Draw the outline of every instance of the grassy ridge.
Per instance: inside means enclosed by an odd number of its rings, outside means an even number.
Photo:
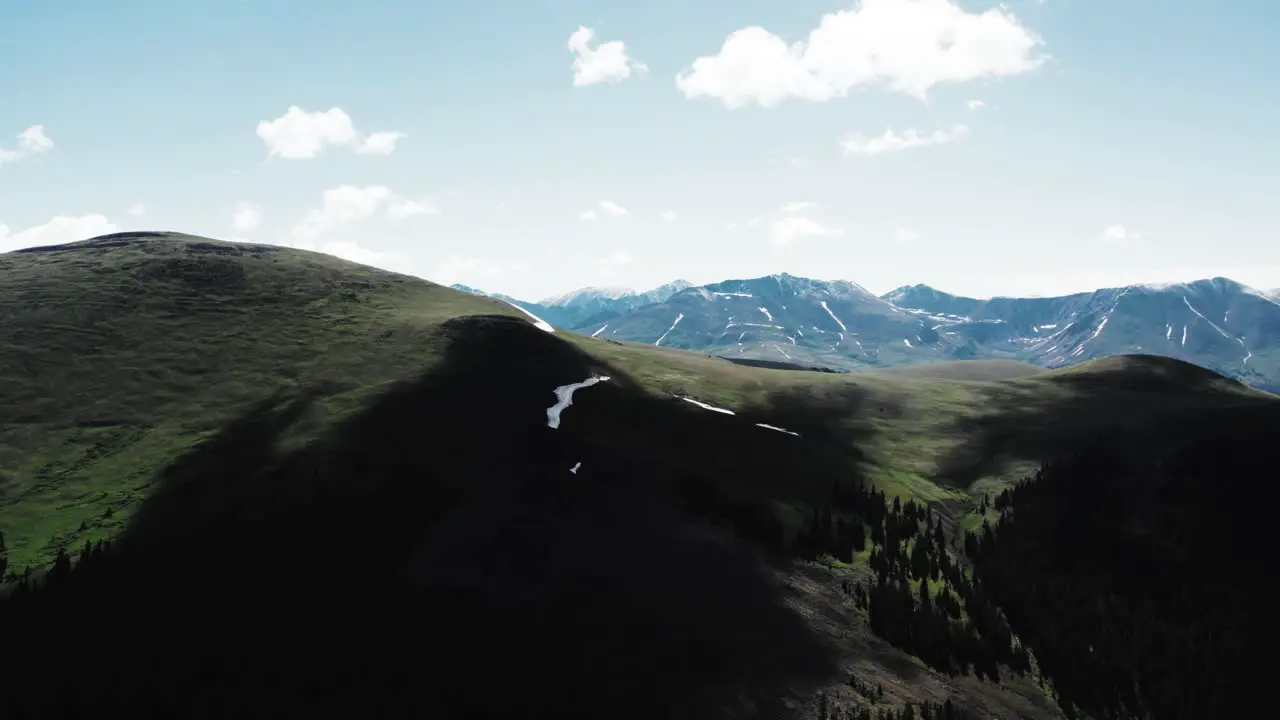
[[[891,697],[935,700],[952,695],[985,716],[1049,717],[1044,691],[1023,677],[994,686],[973,677],[950,679],[880,642],[825,570],[757,552],[780,535],[784,547],[830,498],[833,483],[859,477],[890,493],[924,500],[953,527],[978,528],[971,496],[1003,488],[1033,466],[1100,435],[1152,461],[1206,425],[1274,417],[1278,399],[1175,360],[1131,355],[1033,375],[1012,363],[943,363],[912,372],[825,373],[751,367],[695,353],[538,330],[510,305],[319,255],[186,238],[125,236],[44,251],[0,256],[0,384],[6,401],[0,413],[0,519],[13,569],[40,564],[88,539],[116,537],[119,554],[0,621],[43,653],[22,682],[34,681],[64,648],[42,629],[58,626],[69,648],[104,647],[117,627],[164,628],[153,607],[186,607],[195,598],[254,615],[253,623],[149,645],[148,661],[99,672],[92,692],[114,693],[127,711],[140,673],[217,687],[225,703],[275,672],[269,657],[244,658],[243,649],[264,638],[293,659],[296,688],[274,691],[281,713],[301,694],[324,706],[317,683],[353,706],[418,685],[425,667],[449,667],[434,683],[457,697],[414,697],[425,713],[487,700],[499,675],[513,711],[531,706],[599,709],[606,689],[625,688],[634,701],[616,717],[730,717],[738,706],[781,718],[784,705],[817,713],[816,688],[848,687],[848,668],[884,684]],[[553,389],[592,374],[612,378],[577,394],[558,431],[544,424]],[[173,665],[178,646],[220,649],[226,681]],[[689,489],[712,489],[719,518],[696,517]],[[843,577],[868,579],[865,552],[835,569]],[[736,412],[726,416],[680,400],[687,396]],[[305,606],[329,624],[319,629],[295,610]],[[172,688],[184,703],[211,691]],[[731,539],[719,523],[760,532]],[[342,682],[349,672],[368,673],[361,686]],[[32,703],[61,695],[52,685]],[[757,427],[777,425],[802,437]]]
[[[366,403],[384,385],[428,369],[442,353],[439,323],[452,316],[480,313],[519,314],[501,302],[462,294],[416,279],[355,265],[325,255],[261,246],[239,246],[180,236],[164,238],[118,238],[0,256],[0,453],[0,511],[14,566],[48,561],[57,547],[118,532],[155,479],[156,472],[266,397],[322,388],[306,417],[282,443],[300,443]]]
[[[231,421],[267,399],[308,396],[307,408],[277,441],[282,451],[301,447],[386,392],[394,381],[418,377],[438,365],[448,346],[447,319],[482,314],[525,317],[504,303],[313,253],[262,246],[242,246],[183,236],[145,237],[128,235],[0,257],[0,477],[0,512],[13,567],[48,562],[58,548],[117,534],[153,489],[160,472]],[[833,476],[863,475],[890,493],[955,504],[974,491],[999,489],[1084,435],[1143,424],[1170,413],[1193,413],[1225,403],[1259,403],[1260,394],[1173,360],[1107,360],[1029,376],[1015,363],[946,363],[899,371],[835,374],[755,368],[685,351],[558,333],[556,337],[630,380],[626,393],[619,383],[584,394],[576,411],[592,418],[587,440],[631,457],[657,456],[701,475],[735,479],[740,492],[797,504],[825,490]],[[512,346],[500,371],[529,377],[528,348]],[[670,398],[686,395],[739,413],[729,418]],[[618,412],[641,396],[664,398],[675,406]],[[802,433],[808,450],[796,454],[796,438],[753,427],[759,421]],[[697,430],[653,416],[696,417]]]

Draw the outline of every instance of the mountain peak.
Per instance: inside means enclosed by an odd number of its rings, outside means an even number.
[[[616,300],[638,294],[635,290],[631,288],[616,286],[612,287],[586,286],[558,295],[545,298],[537,303],[546,306],[565,306],[577,303],[590,302],[594,300]]]
[[[916,308],[936,305],[940,302],[947,302],[961,299],[947,292],[941,291],[926,284],[919,283],[917,284],[901,286],[880,296],[880,299],[902,307],[909,307]]]

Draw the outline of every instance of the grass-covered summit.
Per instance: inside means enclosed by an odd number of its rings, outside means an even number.
[[[135,506],[151,491],[160,469],[267,398],[310,392],[316,399],[288,441],[301,443],[378,392],[386,383],[418,375],[441,357],[444,347],[440,324],[451,317],[484,313],[522,316],[518,310],[498,301],[459,293],[418,279],[361,266],[321,254],[267,246],[233,244],[171,233],[123,233],[81,242],[0,255],[0,499],[12,566],[49,560],[58,546],[108,536],[123,527]]]

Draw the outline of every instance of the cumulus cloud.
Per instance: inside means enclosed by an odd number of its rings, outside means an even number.
[[[885,153],[897,152],[914,148],[945,144],[963,138],[969,134],[969,127],[958,123],[949,130],[938,130],[928,134],[922,134],[915,129],[907,129],[900,134],[892,128],[887,128],[883,134],[877,137],[869,138],[859,133],[850,134],[839,142],[846,155],[856,155],[873,156]]]
[[[309,210],[303,220],[292,228],[291,235],[295,240],[310,241],[324,235],[356,223],[380,217],[394,224],[412,217],[440,214],[438,207],[430,201],[407,198],[382,185],[359,186],[344,185],[324,191],[320,206]]]
[[[967,101],[967,107],[971,110],[976,110],[981,109],[985,106],[985,102],[979,99],[975,99]]]
[[[250,202],[242,201],[236,204],[232,214],[231,227],[235,232],[251,232],[257,229],[260,225],[263,215],[262,207]]]
[[[362,187],[345,185],[324,191],[321,207],[310,210],[303,221],[294,227],[293,234],[296,238],[311,239],[349,223],[370,218],[394,195],[386,186],[377,185]]]
[[[142,203],[135,203],[134,205],[130,206],[126,212],[129,215],[133,217],[143,217],[146,213],[146,206]]]
[[[1048,60],[1038,51],[1044,40],[1021,24],[1009,9],[1002,6],[968,13],[953,0],[862,0],[850,9],[825,14],[806,40],[788,44],[784,39],[757,25],[730,32],[718,53],[698,58],[675,78],[677,87],[687,98],[709,97],[732,109],[755,103],[768,109],[789,98],[821,102],[847,96],[853,88],[877,86],[922,99],[936,85],[1026,73]]]
[[[45,133],[43,125],[34,125],[27,128],[16,135],[17,140],[12,148],[0,147],[0,165],[15,162],[24,158],[49,151],[54,147],[54,143]]]
[[[591,222],[600,218],[602,212],[605,216],[619,217],[629,215],[629,212],[626,208],[615,202],[606,199],[598,201],[595,208],[584,210],[578,215],[581,222]]]
[[[624,216],[629,214],[629,211],[624,207],[610,200],[601,200],[599,203],[599,207],[608,214],[614,216]]]
[[[7,226],[0,224],[0,252],[6,252],[23,248],[60,244],[84,240],[101,235],[117,232],[119,228],[102,214],[90,214],[79,216],[56,216],[47,223],[16,232],[11,232]]]
[[[1105,228],[1100,235],[1100,240],[1104,243],[1121,247],[1125,247],[1139,242],[1143,239],[1141,234],[1121,224],[1114,224]]]
[[[404,256],[396,253],[377,251],[353,241],[341,240],[329,240],[317,243],[298,242],[293,245],[299,248],[323,253],[361,264],[399,272],[408,272],[412,264]]]
[[[784,213],[794,213],[806,211],[817,207],[817,203],[810,201],[793,201],[782,206],[781,211]]]
[[[634,73],[638,75],[643,74],[648,70],[647,66],[628,56],[624,41],[614,41],[603,43],[592,49],[591,44],[594,37],[594,30],[581,26],[570,36],[567,47],[574,56],[573,67],[573,83],[576,88],[604,83],[617,83],[627,79]]]
[[[297,106],[291,106],[281,117],[259,122],[256,133],[268,148],[269,156],[292,160],[315,158],[328,146],[349,147],[359,154],[389,155],[394,151],[397,141],[405,137],[404,132],[382,131],[365,135],[357,130],[350,116],[338,106],[325,111],[308,112]]]
[[[381,155],[385,156],[393,154],[397,142],[407,136],[403,132],[387,131],[385,132],[375,132],[366,137],[356,146],[355,151],[359,154]]]
[[[788,246],[806,239],[839,235],[843,232],[842,228],[826,226],[806,216],[793,215],[774,222],[770,229],[772,244],[779,246]]]

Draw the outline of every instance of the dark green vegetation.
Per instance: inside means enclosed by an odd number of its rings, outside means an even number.
[[[1122,432],[1124,457],[1160,466],[1210,424],[1227,434],[1247,425],[1264,448],[1280,402],[1199,368],[1152,356],[1116,358],[1033,375],[1014,363],[938,364],[929,372],[816,373],[745,366],[689,352],[539,331],[503,303],[310,253],[136,234],[0,258],[0,516],[13,595],[0,606],[0,636],[13,651],[0,702],[22,717],[379,715],[689,718],[1056,717],[1056,696],[1101,716],[1129,699],[1072,674],[1083,640],[1114,632],[1137,606],[1152,620],[1131,626],[1160,643],[1180,615],[1143,594],[1060,594],[1057,606],[1029,601],[1049,586],[1120,587],[1127,566],[1104,558],[1115,526],[1138,551],[1163,552],[1160,577],[1202,575],[1228,547],[1208,534],[1234,505],[1199,502],[1197,493],[1251,492],[1228,458],[1224,476],[1198,470],[1179,482],[1199,488],[1173,502],[1119,470],[1104,475],[1113,496],[1084,483],[1082,497],[1139,499],[1097,519],[1073,505],[1057,525],[1017,520],[1034,512],[1025,489],[989,508],[985,502],[1040,465]],[[1219,688],[1213,675],[1149,662],[1148,646],[1132,641],[1130,655],[1108,655],[1113,678],[1138,683],[1147,708],[1181,700],[1166,688]],[[976,575],[963,547],[987,518],[999,550],[1006,527],[1044,554],[1086,548],[1091,564],[1033,567],[1034,556],[981,549]],[[558,431],[545,426],[553,389],[595,374],[612,380],[578,391]],[[1202,620],[1215,642],[1253,619],[1247,604],[1225,604]],[[1095,544],[1057,527],[1067,522],[1099,533]],[[691,396],[737,414],[710,412],[671,395]],[[1097,606],[1111,619],[1095,625],[1075,614]],[[1203,505],[1208,516],[1186,525],[1178,518]],[[1167,543],[1168,527],[1187,527],[1186,537]],[[1196,632],[1209,659],[1221,650]]]
[[[1280,435],[1280,418],[1270,407],[1223,411],[1162,457],[1135,457],[1119,438],[1103,441],[1047,466],[994,500],[1001,522],[965,539],[967,553],[976,560],[983,590],[1004,609],[1014,630],[1034,653],[1043,672],[1053,678],[1062,706],[1095,717],[1203,718],[1240,716],[1261,708],[1258,635],[1271,608],[1257,582],[1257,572],[1268,565],[1272,555],[1267,527],[1251,520],[1235,487],[1273,484],[1280,473],[1260,448],[1273,447]]]

